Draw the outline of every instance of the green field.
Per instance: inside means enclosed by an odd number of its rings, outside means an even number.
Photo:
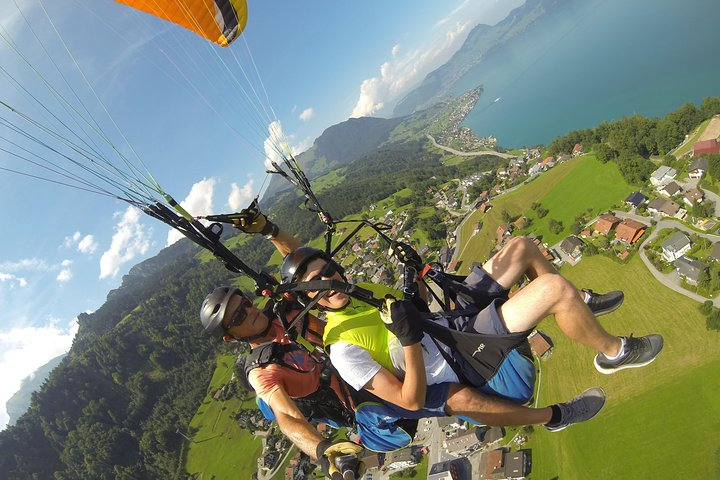
[[[495,245],[497,227],[503,223],[501,211],[506,210],[511,216],[524,215],[531,219],[532,223],[528,230],[542,237],[544,243],[552,245],[569,234],[569,227],[577,216],[586,213],[589,206],[593,206],[593,214],[605,211],[617,203],[621,203],[635,189],[625,182],[614,163],[601,164],[593,155],[585,155],[568,161],[553,168],[517,190],[490,200],[493,208],[484,215],[478,211],[469,216],[461,229],[460,242],[467,242],[460,252],[459,259],[463,261],[462,271],[468,271],[472,262],[484,260]],[[550,218],[563,222],[564,230],[558,234],[551,234],[548,229],[548,222]],[[530,208],[533,202],[538,202],[550,212],[540,220]],[[479,221],[483,221],[483,227],[477,235],[472,236],[472,225]]]
[[[673,151],[669,153],[673,155],[677,158],[679,158],[691,152],[693,147],[694,143],[698,141],[700,137],[712,119],[708,119],[700,124],[691,134],[690,138],[685,142]]]
[[[542,405],[568,399],[584,389],[597,385],[605,389],[608,399],[606,407],[596,419],[558,434],[536,429],[528,446],[533,449],[533,479],[565,478],[569,479],[720,478],[720,334],[706,331],[705,318],[697,311],[698,303],[658,284],[637,256],[626,265],[621,266],[602,256],[583,259],[576,267],[563,267],[562,273],[580,287],[588,287],[601,291],[620,288],[626,293],[626,300],[621,309],[601,319],[601,323],[612,333],[641,335],[653,332],[661,333],[665,340],[664,350],[655,363],[643,368],[623,371],[613,375],[601,375],[592,366],[593,352],[564,338],[551,320],[540,327],[549,334],[555,343],[553,355],[543,363],[538,402]]]
[[[241,428],[230,416],[241,408],[254,408],[256,402],[252,399],[244,404],[239,398],[231,398],[225,401],[214,401],[212,395],[218,387],[229,381],[232,375],[235,358],[232,354],[218,357],[217,366],[210,383],[207,394],[190,424],[193,442],[189,444],[186,460],[186,470],[197,478],[208,479],[227,479],[231,478],[249,479],[257,469],[256,460],[262,452],[262,444],[260,440]]]

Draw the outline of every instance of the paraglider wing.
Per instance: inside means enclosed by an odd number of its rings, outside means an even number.
[[[244,29],[247,21],[247,5],[245,0],[115,0],[118,2],[166,20],[184,27],[213,42],[225,47],[234,41]]]

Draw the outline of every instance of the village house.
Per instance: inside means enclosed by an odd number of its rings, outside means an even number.
[[[524,228],[528,226],[529,224],[529,220],[526,216],[521,216],[513,223],[514,227],[514,228],[519,230]]]
[[[485,213],[489,211],[492,207],[492,205],[488,203],[483,203],[482,205],[481,203],[479,210],[480,208],[481,213]]]
[[[700,178],[702,177],[704,173],[708,171],[709,165],[709,160],[705,157],[701,157],[696,160],[692,161],[689,166],[689,177],[693,179]]]
[[[479,476],[473,478],[498,480],[503,479],[521,479],[526,477],[530,471],[530,458],[528,451],[522,450],[515,452],[511,452],[507,449],[498,449],[483,454],[479,466]]]
[[[498,245],[502,245],[505,241],[505,237],[510,236],[512,232],[510,225],[506,224],[502,224],[497,227],[496,234],[496,238]]]
[[[647,203],[648,201],[647,197],[638,191],[630,194],[625,200],[625,204],[631,205],[636,208],[643,203]]]
[[[578,144],[580,143],[574,145],[572,152],[572,156],[575,157],[583,154],[583,148],[582,144]]]
[[[671,181],[675,178],[677,174],[676,170],[668,166],[663,165],[657,169],[651,174],[650,181],[654,186],[658,186],[667,183]]]
[[[684,218],[687,212],[683,209],[675,202],[671,200],[667,200],[664,204],[660,211],[660,213],[671,217],[675,217],[680,219]]]
[[[632,219],[624,219],[616,228],[615,238],[620,241],[630,244],[635,243],[644,233],[647,228],[647,225]]]
[[[674,261],[673,264],[676,268],[677,273],[682,277],[690,284],[697,285],[701,275],[707,268],[707,265],[697,260],[696,260],[683,256]]]
[[[554,157],[550,156],[541,161],[540,164],[540,168],[544,170],[551,168],[555,165],[555,162]]]
[[[572,235],[565,238],[561,243],[560,248],[564,253],[568,255],[572,264],[575,264],[581,260],[582,256],[582,252],[583,242],[576,236]]]
[[[384,468],[391,470],[400,470],[411,467],[418,464],[421,460],[422,454],[411,448],[404,448],[399,450],[388,452],[385,457]]]
[[[446,447],[449,454],[458,457],[463,457],[477,450],[487,450],[498,447],[502,442],[504,435],[504,430],[499,427],[473,427],[466,432],[450,439],[446,440]]]
[[[556,163],[562,163],[567,161],[571,159],[572,158],[570,155],[564,154],[560,154],[557,158]]]
[[[662,252],[662,256],[666,261],[671,262],[679,258],[689,251],[692,245],[690,239],[682,232],[676,232],[664,241],[661,243]]]
[[[538,175],[542,169],[541,163],[540,162],[536,163],[535,163],[528,168],[528,175],[532,177],[533,176]]]
[[[695,142],[693,145],[693,152],[692,156],[697,157],[704,154],[716,154],[720,153],[720,142],[716,139],[712,139]]]
[[[607,235],[615,226],[621,222],[621,219],[611,214],[603,214],[598,217],[596,224],[595,222],[594,231],[601,235]]]
[[[482,226],[482,222],[477,222],[472,225],[472,234],[475,235],[481,230]]]
[[[659,214],[661,211],[666,201],[666,199],[659,197],[649,202],[649,203],[647,207],[647,211],[652,214]]]
[[[703,191],[697,188],[695,188],[686,192],[684,196],[684,202],[691,207],[697,203],[702,202],[704,195]]]
[[[681,187],[677,183],[673,181],[661,186],[657,189],[659,193],[666,195],[668,197],[672,197],[682,191]]]
[[[471,478],[472,474],[472,466],[470,462],[467,458],[457,458],[455,459],[441,462],[432,465],[428,473],[427,480],[463,480]]]
[[[542,359],[547,359],[552,353],[553,343],[549,336],[540,330],[534,330],[528,338],[529,345],[533,354]]]

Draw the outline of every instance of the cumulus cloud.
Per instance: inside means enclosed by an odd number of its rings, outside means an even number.
[[[71,235],[64,238],[63,245],[67,249],[73,248],[82,253],[88,255],[95,253],[99,246],[93,235],[89,234],[83,236],[81,232],[77,231]]]
[[[27,285],[27,282],[25,278],[17,276],[13,274],[5,272],[0,272],[0,283],[7,283],[12,288],[15,286],[23,287]]]
[[[95,252],[98,248],[98,244],[95,240],[93,235],[88,234],[83,237],[77,244],[77,250],[84,254],[91,254]]]
[[[50,360],[68,351],[78,328],[77,323],[73,321],[63,325],[61,321],[54,319],[44,326],[36,327],[31,326],[14,328],[6,331],[0,331],[0,406],[0,429],[4,429],[10,419],[5,408],[6,401],[20,388],[22,380],[27,377]]]
[[[231,191],[227,201],[227,205],[231,211],[238,211],[248,206],[253,197],[254,189],[254,182],[251,178],[246,184],[241,187],[236,184],[238,183],[232,183],[231,187]]]
[[[311,108],[307,108],[302,111],[298,118],[303,121],[308,121],[314,117],[315,113],[315,112],[314,108],[310,107]]]
[[[56,278],[57,281],[62,283],[67,282],[71,279],[73,274],[71,270],[66,268],[67,269],[62,269],[59,273]]]
[[[150,233],[140,221],[140,211],[133,207],[128,207],[122,215],[121,220],[115,225],[115,234],[113,235],[110,248],[102,254],[100,261],[100,278],[112,277],[116,276],[121,266],[138,256],[146,253],[151,245]]]
[[[393,46],[391,52],[394,60],[385,62],[381,65],[379,75],[362,81],[357,102],[351,113],[351,117],[369,116],[379,111],[389,103],[398,99],[405,93],[410,86],[419,82],[424,76],[447,60],[452,53],[456,51],[468,31],[469,22],[465,21],[452,25],[428,45],[404,55],[400,55],[399,45]]]
[[[274,162],[280,164],[282,161],[282,157],[281,152],[283,151],[281,147],[285,142],[281,121],[272,121],[268,127],[268,136],[264,142],[265,160],[265,168],[272,171],[274,168],[271,162]]]
[[[193,215],[198,216],[211,215],[213,212],[213,198],[214,188],[217,182],[214,178],[204,178],[193,185],[189,194],[180,204],[182,207]],[[181,233],[172,228],[168,233],[166,245],[170,245],[185,237]]]
[[[264,142],[265,160],[264,166],[268,170],[274,170],[271,160],[282,166],[283,155],[286,151],[286,149],[289,145],[290,150],[293,155],[297,155],[308,149],[312,144],[312,139],[306,139],[299,142],[292,136],[287,137],[283,131],[282,124],[278,121],[272,121],[268,127],[268,136]]]

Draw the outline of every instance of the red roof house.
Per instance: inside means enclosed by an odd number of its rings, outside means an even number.
[[[647,228],[647,225],[632,219],[625,219],[616,227],[616,239],[620,240],[629,244],[636,242],[644,233]]]
[[[611,214],[604,214],[600,215],[594,227],[594,230],[601,235],[605,235],[609,233],[615,226],[621,222],[621,219]]]

